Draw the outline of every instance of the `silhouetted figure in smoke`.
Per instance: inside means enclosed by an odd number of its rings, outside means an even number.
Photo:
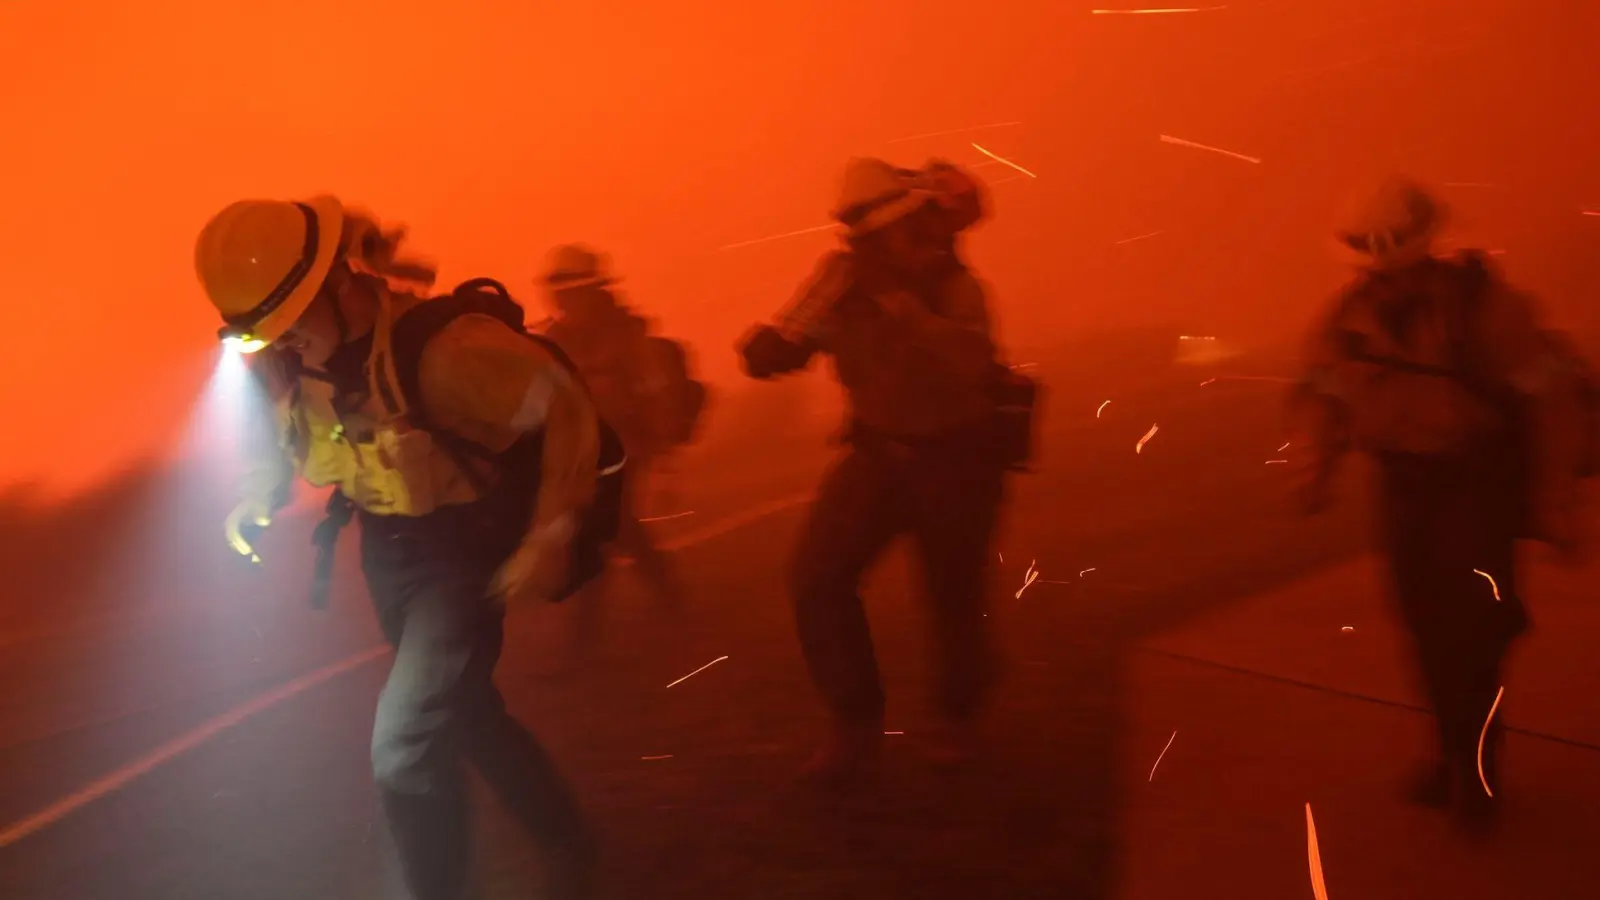
[[[1409,180],[1394,178],[1355,202],[1335,238],[1359,273],[1317,325],[1309,343],[1309,369],[1293,400],[1305,419],[1312,458],[1302,485],[1304,507],[1312,514],[1324,508],[1337,462],[1347,448],[1369,453],[1377,463],[1381,537],[1402,618],[1414,641],[1422,681],[1437,716],[1438,758],[1422,770],[1410,792],[1415,801],[1442,807],[1453,799],[1466,822],[1477,827],[1490,822],[1498,793],[1504,702],[1491,719],[1507,651],[1530,624],[1519,590],[1513,542],[1521,537],[1537,538],[1572,554],[1577,546],[1576,476],[1582,468],[1581,362],[1539,329],[1531,299],[1503,282],[1479,253],[1436,259],[1431,250],[1445,214],[1436,198]]]
[[[385,233],[329,196],[302,203],[246,201],[229,206],[209,222],[197,242],[197,268],[206,292],[227,323],[224,335],[255,356],[273,395],[277,429],[245,485],[244,500],[231,522],[266,525],[296,472],[312,484],[336,486],[327,521],[317,529],[325,564],[341,526],[356,514],[361,520],[363,567],[382,629],[397,652],[377,708],[371,751],[373,770],[409,889],[418,900],[459,900],[465,891],[470,859],[470,809],[462,764],[469,761],[547,852],[553,897],[589,896],[591,841],[575,799],[534,737],[509,714],[491,678],[502,649],[505,599],[562,599],[599,570],[597,541],[614,532],[622,453],[614,434],[600,422],[581,381],[557,348],[522,331],[522,310],[494,282],[470,282],[448,297],[424,300],[392,285],[404,281],[432,285],[432,269],[394,260],[400,233]],[[235,527],[229,537],[242,554],[254,555]]]
[[[799,639],[813,680],[835,718],[832,733],[805,773],[829,782],[860,773],[880,752],[885,704],[872,641],[858,588],[863,574],[895,536],[909,532],[916,541],[935,613],[938,666],[937,702],[946,727],[940,743],[950,761],[964,761],[975,753],[975,730],[992,678],[991,640],[983,613],[990,549],[1002,496],[1004,473],[1025,449],[1026,439],[1008,444],[996,395],[1013,377],[997,360],[984,290],[955,254],[956,234],[982,217],[982,199],[976,182],[949,166],[936,164],[921,172],[897,169],[878,159],[850,163],[836,217],[847,230],[847,249],[824,258],[811,282],[774,325],[757,328],[741,349],[748,374],[764,379],[804,368],[817,350],[831,355],[850,404],[849,450],[825,479],[801,538],[791,581]]]
[[[544,333],[567,353],[583,375],[602,418],[616,428],[628,453],[630,477],[616,547],[634,560],[644,578],[670,608],[681,608],[685,589],[670,559],[657,546],[640,518],[640,487],[654,463],[693,438],[705,400],[705,388],[689,376],[685,350],[674,341],[650,334],[651,323],[623,304],[611,288],[616,282],[602,256],[585,246],[567,245],[552,250],[544,282],[557,313]],[[581,634],[588,640],[594,637],[604,580],[593,584],[579,609]]]

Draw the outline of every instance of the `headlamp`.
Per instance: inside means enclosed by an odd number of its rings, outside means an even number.
[[[247,331],[226,326],[219,331],[218,335],[224,346],[233,351],[243,354],[252,354],[261,350],[268,346],[269,342],[259,338]]]

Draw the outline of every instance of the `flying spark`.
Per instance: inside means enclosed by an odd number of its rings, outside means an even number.
[[[1219,376],[1210,378],[1200,383],[1200,386],[1206,386],[1221,380],[1232,381],[1261,382],[1272,383],[1293,383],[1296,379],[1279,376]]]
[[[1353,633],[1354,629],[1353,626],[1341,626],[1341,632],[1348,633]]]
[[[914,135],[899,138],[886,142],[886,144],[893,144],[923,139],[956,135],[997,128],[1021,125],[1023,123],[1014,121],[997,123],[947,131]]]
[[[714,660],[669,684],[665,688],[670,688],[677,685],[716,664],[729,658],[725,655]]]
[[[1092,567],[1079,571],[1079,578],[1081,578],[1088,573],[1098,570],[1094,567]]]
[[[1259,164],[1263,161],[1258,158],[1252,157],[1231,151],[1202,144],[1162,134],[1159,137],[1160,141],[1180,146],[1203,150],[1238,159],[1254,164]]]
[[[1146,783],[1152,782],[1157,768],[1175,739],[1177,731],[1175,730],[1164,747],[1151,769]]]
[[[1027,169],[1009,160],[994,153],[973,142],[971,146],[992,159],[1014,169],[1019,172],[1031,178],[1037,178],[1038,176]]]
[[[987,183],[991,187],[1011,182],[1024,180],[1030,177],[1036,176],[1018,174],[994,180]]]
[[[1266,465],[1287,464],[1289,460],[1283,459],[1272,459],[1265,462]]]
[[[1106,400],[1097,408],[1096,415],[1097,420],[1100,418],[1104,410],[1111,402],[1110,400]]]
[[[1142,450],[1148,441],[1156,435],[1159,429],[1159,425],[1153,424],[1151,428],[1136,444],[1136,454],[1142,454]]]
[[[1583,216],[1594,217],[1600,217],[1600,210],[1584,210],[1580,212]]]
[[[1132,9],[1097,9],[1091,10],[1091,15],[1149,15],[1195,13],[1227,9],[1226,5],[1201,8],[1154,8]]]
[[[1501,597],[1496,580],[1489,574],[1481,570],[1473,569],[1474,573],[1479,575],[1488,581],[1492,588],[1494,597],[1497,602],[1501,601]]]
[[[1483,767],[1483,750],[1487,734],[1504,693],[1504,689],[1502,685],[1498,691],[1481,731],[1477,754],[1477,763],[1480,782],[1486,793],[1491,799],[1494,795],[1486,779]]]
[[[1025,575],[1025,581],[1023,585],[1015,595],[1015,599],[1020,599],[1023,594],[1039,577],[1039,572],[1035,569],[1036,559],[1030,565]]]
[[[831,223],[829,224],[731,244],[718,248],[719,252],[751,246],[809,234],[837,229],[839,225]]]
[[[661,516],[641,518],[637,521],[644,522],[649,522],[666,521],[696,515],[694,510],[679,513]]]
[[[1159,230],[1152,232],[1124,239],[1113,242],[1117,245],[1123,245],[1147,239],[1165,233]]]
[[[906,733],[903,731],[885,731],[884,734],[893,736],[894,735],[903,735]]]
[[[1278,448],[1278,452],[1282,452],[1287,449],[1291,446],[1292,442],[1286,442]]]
[[[1307,802],[1306,807],[1307,841],[1307,849],[1311,883],[1315,900],[1328,900],[1328,897],[1320,854],[1311,804]]]
[[[641,760],[646,761],[655,761],[669,759],[673,758],[673,755],[667,754],[668,755],[646,756],[641,757]]]

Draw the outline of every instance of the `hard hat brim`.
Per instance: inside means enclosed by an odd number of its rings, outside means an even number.
[[[1425,228],[1409,236],[1404,240],[1386,248],[1382,253],[1374,253],[1354,247],[1342,234],[1331,235],[1330,242],[1334,256],[1344,264],[1360,269],[1377,271],[1404,268],[1430,256],[1443,229],[1441,221],[1433,221]]]
[[[550,291],[555,292],[588,287],[609,286],[618,283],[620,279],[608,276],[598,275],[568,279],[553,279],[549,277],[544,278],[541,283]]]
[[[302,317],[320,291],[339,253],[345,216],[343,204],[334,196],[322,195],[303,201],[315,213],[318,230],[318,243],[314,260],[305,277],[280,306],[250,329],[250,337],[270,343],[279,339]]]
[[[859,237],[879,230],[915,212],[933,200],[934,196],[931,192],[921,189],[912,189],[903,196],[874,209],[860,220],[847,227],[847,234],[851,237]]]

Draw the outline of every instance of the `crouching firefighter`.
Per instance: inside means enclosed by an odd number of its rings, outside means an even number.
[[[1515,541],[1533,538],[1575,555],[1578,538],[1577,479],[1594,472],[1593,382],[1583,361],[1555,335],[1540,330],[1532,300],[1500,278],[1480,252],[1443,259],[1432,252],[1445,212],[1431,193],[1407,179],[1392,177],[1372,192],[1357,195],[1335,236],[1337,249],[1356,269],[1356,276],[1324,314],[1308,341],[1308,369],[1291,402],[1309,458],[1300,487],[1306,512],[1325,508],[1337,462],[1351,448],[1371,455],[1376,465],[1380,538],[1401,619],[1409,632],[1423,687],[1436,716],[1436,750],[1406,790],[1413,801],[1431,806],[1454,804],[1463,824],[1476,828],[1492,821],[1500,786],[1505,701],[1503,663],[1512,645],[1529,626],[1516,568]]]
[[[1007,470],[1024,467],[1029,456],[1034,385],[998,361],[984,289],[956,254],[957,235],[983,217],[980,185],[961,171],[938,162],[918,171],[899,169],[878,159],[860,159],[848,165],[835,218],[844,226],[846,248],[828,256],[775,324],[757,327],[740,347],[746,372],[759,380],[803,369],[819,350],[831,356],[851,409],[846,451],[820,487],[794,563],[791,586],[800,644],[814,683],[833,717],[831,733],[802,775],[827,783],[869,773],[882,743],[885,700],[858,583],[891,540],[907,532],[914,538],[934,610],[937,664],[936,704],[942,724],[936,750],[946,763],[966,762],[977,752],[976,729],[994,671],[984,610],[990,550]]]
[[[417,900],[456,900],[466,892],[470,857],[468,796],[461,763],[470,763],[546,851],[553,896],[586,896],[592,865],[592,838],[574,798],[537,740],[509,714],[491,678],[501,651],[506,600],[562,600],[599,571],[602,545],[614,537],[625,460],[614,434],[598,419],[583,384],[559,350],[523,330],[522,311],[494,281],[469,282],[447,296],[430,299],[409,292],[432,285],[432,269],[395,259],[402,232],[385,232],[328,196],[303,202],[243,201],[223,209],[202,230],[196,249],[199,280],[226,323],[222,335],[242,350],[262,350],[251,358],[273,397],[276,457],[254,466],[231,524],[267,524],[295,473],[314,485],[335,487],[327,521],[319,527],[318,595],[324,595],[338,528],[354,515],[361,525],[362,565],[383,632],[396,652],[379,700],[372,743],[373,770],[407,884]],[[251,552],[236,528],[229,530],[236,549]]]

